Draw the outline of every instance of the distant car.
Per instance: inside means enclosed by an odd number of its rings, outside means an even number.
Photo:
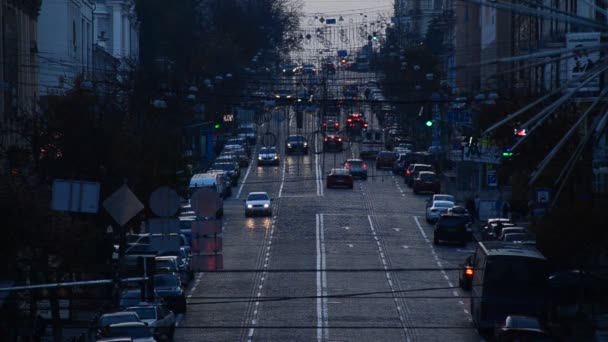
[[[287,76],[292,76],[297,74],[301,72],[301,71],[300,67],[296,64],[285,64],[282,69],[282,73]]]
[[[466,291],[470,291],[472,286],[472,281],[475,271],[473,263],[473,255],[471,255],[466,258],[464,262],[461,266],[462,267],[459,273],[459,287]]]
[[[324,144],[323,144],[325,153],[326,152],[341,152],[343,149],[343,139],[341,136],[337,135],[329,135],[324,138]]]
[[[503,227],[500,234],[498,235],[498,239],[500,240],[504,240],[504,236],[507,234],[519,233],[520,234],[528,234],[528,232],[526,228],[522,227],[518,227],[512,226],[514,227]]]
[[[451,208],[455,206],[454,202],[448,201],[434,201],[431,206],[427,208],[426,213],[426,219],[427,223],[434,223],[438,220],[440,215],[447,212]]]
[[[278,150],[274,147],[264,147],[260,149],[258,156],[258,166],[269,165],[273,165],[277,166],[280,164],[280,160]]]
[[[388,168],[392,169],[394,163],[397,158],[397,154],[391,151],[382,151],[380,152],[379,152],[376,158],[376,169],[379,169]]]
[[[308,142],[305,136],[301,135],[290,135],[287,139],[285,145],[286,149],[285,150],[287,154],[291,154],[295,152],[301,152],[305,154],[309,153],[308,152]]]
[[[245,202],[245,216],[248,217],[257,214],[268,216],[272,216],[272,205],[270,196],[265,192],[252,192],[248,194],[248,195],[244,202]]]
[[[438,176],[434,172],[428,171],[421,171],[415,179],[412,187],[415,194],[419,194],[420,193],[425,192],[440,193],[441,185]]]
[[[439,200],[450,201],[456,203],[455,198],[453,195],[443,194],[433,194],[430,199],[426,201],[426,207],[428,208],[432,203],[433,202]]]
[[[393,164],[392,169],[393,174],[402,176],[405,170],[405,162],[407,155],[408,154],[399,154],[398,152],[398,156],[397,158]],[[392,151],[395,152],[397,151]]]
[[[340,187],[346,187],[352,189],[354,186],[353,176],[350,173],[348,169],[342,168],[333,168],[327,177],[326,184],[327,188]]]
[[[330,75],[336,74],[336,65],[332,62],[324,62],[321,67],[323,72],[324,72]]]
[[[359,178],[365,180],[367,179],[368,174],[367,169],[367,165],[363,160],[359,159],[349,159],[344,163],[344,167],[349,170],[351,175],[355,178]]]
[[[312,64],[303,64],[302,67],[302,72],[305,74],[316,74],[318,70],[316,66]]]
[[[540,321],[536,317],[511,315],[506,318],[504,326],[500,327],[495,330],[495,341],[500,342],[527,341],[541,342],[550,341],[558,341],[549,335],[542,327]]]
[[[119,307],[122,308],[130,307],[139,305],[142,301],[142,294],[140,289],[130,289],[132,290],[127,290],[122,293],[121,294],[119,303]],[[153,296],[150,301],[154,303],[161,304],[165,302],[155,289]]]
[[[135,312],[139,316],[140,320],[152,329],[153,334],[157,339],[164,335],[170,340],[173,340],[176,324],[176,318],[173,312],[165,308],[164,306],[151,304],[152,305],[143,305],[127,308],[127,310]]]
[[[501,240],[505,242],[520,243],[532,244],[533,245],[535,244],[535,240],[530,234],[524,233],[508,233],[502,235],[502,239]]]
[[[338,122],[337,118],[328,118],[322,123],[323,130],[328,131],[334,131],[332,132],[338,131],[340,127],[340,123]]]
[[[208,172],[216,171],[217,170],[226,172],[230,178],[230,182],[233,187],[237,185],[239,180],[241,171],[238,163],[234,162],[220,162],[216,163],[213,163]]]
[[[110,325],[118,323],[141,322],[140,318],[136,312],[128,310],[124,311],[116,312],[112,313],[108,313],[101,315],[97,321],[96,326],[97,332],[96,330],[97,337],[104,337],[107,329]]]
[[[154,275],[154,286],[157,293],[164,299],[167,304],[167,307],[177,313],[185,313],[187,309],[185,292],[181,286],[181,281],[177,273],[168,273],[166,274],[158,274]]]
[[[158,341],[154,337],[150,329],[144,322],[131,322],[129,323],[121,323],[113,324],[108,327],[107,332],[104,337],[113,338],[131,337],[134,342],[154,342]]]
[[[431,165],[427,164],[410,164],[406,170],[405,173],[404,179],[404,183],[411,187],[413,186],[414,179],[415,179],[420,171],[433,171],[433,167]]]
[[[445,214],[441,214],[435,225],[433,237],[433,244],[437,245],[441,242],[457,242],[465,245],[470,239],[468,230],[469,218],[467,215],[451,214]]]

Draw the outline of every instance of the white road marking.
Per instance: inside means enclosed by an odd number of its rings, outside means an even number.
[[[410,248],[406,245],[403,245],[402,248],[406,249]]]
[[[317,310],[317,341],[322,341],[328,337],[329,333],[327,328],[328,324],[327,309],[327,300],[325,297],[327,296],[325,266],[326,266],[325,255],[324,226],[323,215],[321,214],[316,214],[316,276],[317,298],[316,308]]]
[[[282,174],[280,188],[279,187],[278,197],[281,197],[285,181],[286,167],[287,162],[283,162]]]
[[[239,198],[242,192],[243,188],[250,173],[253,163],[253,161],[252,160],[249,164],[247,171],[239,188],[239,190],[236,196],[236,199],[240,199]],[[251,155],[255,155],[256,151],[256,149],[255,148]]]
[[[399,228],[392,228],[394,231],[398,232],[402,229]]]
[[[348,244],[348,247],[352,248],[355,246],[352,244]]]

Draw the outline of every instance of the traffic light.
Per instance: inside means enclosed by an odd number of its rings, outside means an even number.
[[[221,125],[220,127],[220,123],[216,123],[214,126],[214,129],[218,130],[219,128],[220,130]]]
[[[373,40],[376,41],[378,40],[377,32],[373,32],[372,37]]]
[[[511,148],[507,148],[502,154],[503,157],[511,157],[513,156],[513,152],[512,152]]]
[[[433,125],[433,121],[431,120],[427,120],[425,124],[427,127],[432,127]]]

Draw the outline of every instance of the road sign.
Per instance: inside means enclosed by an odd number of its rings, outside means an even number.
[[[223,240],[221,236],[198,236],[198,238],[192,238],[192,252],[194,253],[209,254],[218,253],[222,252],[223,246]]]
[[[496,171],[494,170],[488,170],[487,173],[487,185],[491,187],[496,187],[497,185],[497,178]]]
[[[551,192],[550,189],[546,188],[537,188],[536,191],[536,202],[539,204],[548,204],[550,201],[551,196]]]
[[[219,270],[223,269],[223,255],[219,254],[213,254],[209,255],[193,255],[191,261],[191,267],[192,271],[197,272],[202,272],[206,271]]]
[[[194,193],[191,198],[191,206],[192,210],[196,213],[198,217],[215,217],[217,212],[220,208],[221,203],[221,199],[215,188],[198,188]]]
[[[180,206],[180,200],[178,194],[175,192],[176,191],[168,187],[164,186],[157,189],[151,194],[149,204],[150,202],[150,208],[154,214],[160,217],[169,217],[174,215],[178,210]]]
[[[347,57],[348,55],[348,54],[347,50],[339,50],[337,51],[338,57]]]
[[[180,223],[179,219],[167,218],[152,218],[148,220],[148,233],[153,234],[179,234],[180,230]]]
[[[192,222],[191,226],[192,232],[192,236],[194,240],[198,236],[203,236],[208,235],[206,236],[222,233],[221,221],[217,220],[197,220]]]
[[[325,23],[328,24],[336,24],[336,19],[334,18],[330,18],[332,19],[326,19]]]
[[[124,226],[127,222],[144,209],[144,206],[132,192],[127,185],[123,185],[103,202],[103,206],[112,217],[120,226]]]
[[[177,234],[160,234],[162,235],[150,236],[150,246],[152,250],[160,253],[165,252],[170,252],[179,251],[180,247],[180,236]]]
[[[67,180],[57,179],[53,181],[52,196],[52,209],[56,211],[64,211],[90,213],[97,213],[98,211],[100,190],[100,184],[96,182],[92,182],[73,180]]]

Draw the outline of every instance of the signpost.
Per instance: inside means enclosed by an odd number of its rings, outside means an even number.
[[[81,212],[84,213],[97,213],[99,205],[100,185],[98,182],[94,182],[57,179],[53,181],[52,196],[52,209],[56,211]]]
[[[216,218],[217,211],[220,210],[221,200],[215,189],[201,188],[196,191],[191,198],[191,206],[197,217],[193,222],[191,227],[192,231],[192,253],[193,253],[191,265],[193,271],[205,271],[223,269],[223,256],[221,253],[223,248],[222,229],[221,221]]]

